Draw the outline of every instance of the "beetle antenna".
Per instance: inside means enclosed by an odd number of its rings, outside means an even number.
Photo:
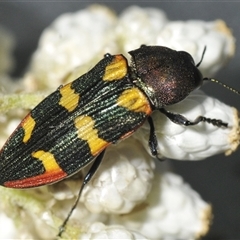
[[[196,67],[199,67],[203,60],[207,47],[205,45],[204,47],[201,58],[198,64],[196,64]]]
[[[239,95],[240,95],[240,91],[237,90],[223,83],[216,79],[212,78],[203,78],[203,81],[209,81],[214,82],[233,92]],[[207,47],[205,45],[204,47],[201,58],[199,62],[196,66],[197,67],[199,67],[203,60]]]
[[[203,78],[203,81],[209,81],[214,82],[224,87],[225,88],[226,88],[231,91],[239,95],[240,95],[240,91],[237,90],[223,83],[216,79],[212,78]]]

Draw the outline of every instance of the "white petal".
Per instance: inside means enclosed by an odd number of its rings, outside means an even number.
[[[34,54],[31,63],[29,75],[41,81],[41,84],[50,88],[55,88],[62,84],[62,79],[77,66],[82,65],[92,60],[96,64],[98,60],[102,58],[105,53],[109,51],[109,46],[106,46],[106,40],[110,40],[112,35],[112,30],[115,25],[116,17],[108,8],[98,5],[73,13],[67,13],[60,16],[47,28],[44,31],[40,39],[38,49]],[[88,70],[94,65],[88,65]]]
[[[183,50],[191,54],[197,64],[200,60],[203,52],[203,50],[206,45],[207,49],[204,58],[200,66],[201,73],[205,76],[207,75],[212,76],[234,55],[235,49],[235,40],[231,33],[230,29],[226,25],[223,21],[219,20],[208,22],[203,21],[199,20],[191,20],[187,21],[179,21],[169,22],[158,34],[156,44],[166,46],[172,48],[176,50]]]
[[[181,177],[171,173],[166,173],[162,175],[156,173],[152,190],[147,199],[143,204],[127,215],[112,215],[112,224],[121,224],[127,228],[136,230],[143,234],[150,239],[194,239],[198,236],[199,237],[207,232],[210,224],[211,210],[210,206],[202,200],[200,196],[185,183],[183,181]]]
[[[229,153],[235,150],[238,144],[240,136],[239,135],[239,131],[238,118],[236,112],[233,108],[226,105],[214,98],[209,97],[199,91],[196,91],[183,101],[167,108],[169,111],[183,115],[193,121],[200,115],[208,118],[219,119],[229,124],[229,127],[225,129],[217,127],[207,123],[200,123],[194,126],[183,126],[173,123],[162,114],[158,112],[153,113],[153,118],[155,125],[156,134],[158,139],[158,146],[160,155],[164,157],[181,160],[196,160],[205,158],[223,152]],[[147,151],[150,153],[148,143],[149,127],[147,123],[135,133],[134,137],[140,140],[144,145]]]
[[[0,239],[4,240],[5,239],[14,239],[18,237],[19,237],[19,235],[15,225],[12,219],[7,216],[6,214],[2,213],[0,215]]]
[[[95,223],[91,225],[86,233],[80,236],[79,240],[90,240],[109,239],[116,239],[135,240],[148,240],[144,236],[139,233],[138,232],[126,229],[124,227],[115,225],[111,226],[106,226],[103,224],[99,223]]]
[[[140,144],[135,139],[130,138],[115,146],[113,146],[108,149],[101,165],[91,182],[85,188],[81,201],[83,201],[88,209],[93,212],[102,212],[126,213],[132,210],[136,205],[145,200],[151,188],[151,184],[153,176],[154,162],[150,156],[148,156]]]

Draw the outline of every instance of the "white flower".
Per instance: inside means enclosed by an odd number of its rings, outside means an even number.
[[[229,128],[219,128],[210,124],[200,123],[194,126],[189,126],[187,127],[176,124],[170,121],[162,114],[156,111],[152,116],[155,123],[155,128],[158,141],[158,147],[160,155],[165,158],[170,158],[178,160],[199,160],[223,152],[230,153],[238,148],[239,136],[238,115],[236,109],[235,109],[224,104],[214,98],[207,96],[202,91],[196,91],[181,102],[172,106],[167,107],[167,110],[172,112],[181,114],[193,121],[199,116],[203,116],[215,119],[220,119],[229,124]],[[150,153],[148,145],[149,125],[146,123],[132,136],[142,141],[147,151]]]
[[[40,39],[38,49],[34,54],[31,62],[30,71],[34,75],[35,80],[39,80],[38,87],[46,87],[53,88],[57,87],[62,83],[62,79],[68,73],[78,66],[83,65],[91,61],[98,62],[106,52],[110,51],[109,47],[114,47],[110,50],[114,50],[115,41],[111,36],[117,20],[116,16],[108,8],[93,6],[75,13],[67,13],[62,15],[53,22],[43,33]],[[87,71],[93,66],[89,65],[83,71]],[[112,44],[108,45],[111,38]]]
[[[199,195],[189,187],[190,186],[183,182],[182,178],[172,173],[168,173],[160,174],[157,172],[154,180],[153,187],[149,195],[147,200],[143,202],[140,206],[130,213],[126,215],[112,215],[111,220],[111,224],[120,224],[129,229],[137,230],[150,239],[162,240],[165,239],[169,240],[182,239],[194,239],[203,235],[208,231],[211,220],[211,207],[201,199]]]
[[[142,44],[164,45],[175,49],[188,51],[197,63],[201,60],[204,45],[208,47],[201,66],[202,73],[212,75],[234,55],[234,39],[223,21],[212,22],[196,21],[179,21],[171,22],[161,10],[135,7],[129,8],[118,17],[106,7],[94,6],[75,13],[64,14],[57,19],[45,30],[40,39],[39,46],[33,55],[29,69],[18,87],[23,92],[12,94],[2,94],[0,110],[3,114],[0,119],[3,124],[0,129],[1,134],[0,143],[3,143],[26,112],[25,110],[33,107],[52,90],[88,71],[108,52],[112,54],[121,53],[129,58],[128,51],[138,47]],[[160,239],[167,240],[181,238],[187,240],[199,238],[208,231],[211,215],[211,207],[178,176],[168,172],[170,168],[167,162],[158,164],[154,173],[155,161],[148,153],[149,126],[146,122],[133,136],[117,145],[108,147],[102,163],[92,180],[85,188],[79,203],[62,236],[71,239],[108,239],[121,237],[127,239]],[[221,119],[230,125],[225,129],[203,123],[188,128],[174,124],[159,112],[154,112],[152,116],[155,124],[159,152],[160,156],[181,160],[194,160],[206,158],[214,154],[225,152],[229,154],[237,149],[239,142],[239,122],[236,109],[231,108],[213,98],[208,97],[197,90],[182,102],[167,108],[167,110],[181,114],[191,120],[201,115],[211,118]],[[45,239],[54,238],[60,226],[74,203],[84,176],[90,167],[63,181],[52,185],[30,190],[16,190],[0,188],[1,201],[0,206],[4,212],[0,221],[3,227],[6,212],[11,219],[9,225],[12,230],[9,235],[7,226],[1,230],[1,236],[15,236],[25,239]],[[20,109],[17,111],[9,111],[16,108]]]
[[[170,22],[161,10],[150,8],[143,9],[138,7],[131,7],[127,9],[120,15],[118,21],[113,12],[105,7],[97,5],[75,13],[69,14],[64,14],[57,18],[43,33],[40,39],[38,48],[34,53],[29,71],[26,80],[26,87],[29,88],[29,82],[38,80],[36,88],[57,88],[62,82],[64,77],[76,67],[80,66],[80,75],[87,71],[97,63],[107,51],[112,54],[121,53],[129,57],[127,52],[136,48],[143,44],[150,45],[163,45],[178,50],[184,50],[190,53],[196,62],[200,61],[204,46],[208,47],[204,59],[200,67],[203,73],[210,76],[225,64],[234,54],[235,44],[234,38],[224,22],[219,20],[212,22],[196,21],[180,21]],[[30,84],[31,88],[35,87]]]
[[[82,235],[79,239],[81,240],[85,240],[87,239],[92,240],[107,239],[105,240],[112,239],[118,239],[141,240],[148,240],[144,236],[134,231],[125,229],[124,227],[115,225],[111,226],[105,226],[104,224],[100,223],[94,223],[94,224],[90,226],[86,233]]]
[[[232,36],[231,32],[224,22],[222,20],[218,20],[211,22],[206,22],[198,20],[190,20],[185,22],[179,21],[170,22],[166,24],[162,31],[158,33],[156,45],[161,45],[178,50],[182,50],[186,51],[191,54],[195,62],[197,63],[200,61],[201,57],[204,47],[208,48],[207,49],[204,58],[199,68],[204,76],[213,76],[221,67],[225,65],[229,58],[233,56],[235,51],[235,40]]]
[[[112,146],[107,150],[103,161],[94,178],[85,188],[83,196],[81,200],[91,212],[106,212],[122,214],[128,213],[137,205],[145,200],[150,191],[153,177],[154,163],[153,159],[147,155],[145,151],[142,151],[142,145],[136,140],[129,138],[116,146]]]
[[[14,239],[18,237],[18,232],[14,224],[14,221],[10,218],[3,212],[1,210],[0,217],[0,238],[1,240],[10,239]]]

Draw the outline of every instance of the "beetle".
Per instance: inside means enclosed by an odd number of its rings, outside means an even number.
[[[167,111],[164,107],[180,102],[194,90],[200,87],[204,81],[219,81],[209,78],[204,78],[198,68],[200,63],[196,65],[191,55],[184,51],[177,51],[161,46],[144,46],[129,52],[132,58],[129,66],[126,57],[120,54],[116,55],[108,54],[88,72],[72,82],[60,87],[41,102],[24,118],[7,141],[0,152],[0,185],[11,188],[30,188],[54,183],[72,175],[91,162],[94,162],[84,179],[75,203],[61,227],[58,236],[61,236],[67,222],[77,204],[84,186],[88,183],[100,164],[107,146],[114,144],[132,135],[146,120],[150,124],[149,144],[152,155],[158,158],[157,142],[151,115],[153,111],[158,110],[169,118],[172,122],[186,126],[195,125],[201,122],[206,122],[216,126],[226,128],[228,124],[219,119],[212,119],[201,116],[192,121],[179,114]],[[238,94],[239,92],[221,84]]]

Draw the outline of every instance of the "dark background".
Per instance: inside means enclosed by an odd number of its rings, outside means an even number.
[[[234,1],[174,1],[98,1],[99,2],[86,1],[0,1],[0,24],[9,29],[15,36],[17,40],[17,46],[15,51],[16,63],[16,67],[13,73],[14,76],[21,76],[27,65],[32,52],[36,49],[39,37],[42,31],[61,13],[75,11],[82,9],[93,3],[101,3],[110,7],[118,13],[127,7],[134,4],[139,6],[160,8],[164,10],[170,20],[177,20],[200,19],[210,21],[217,19],[223,19],[232,30],[236,38],[236,55],[227,66],[218,73],[216,77],[235,88],[240,89],[240,46],[239,42],[240,38],[240,2]],[[213,224],[209,233],[203,240],[240,239],[240,149],[229,157],[226,157],[222,154],[203,161],[185,161],[172,161],[175,169],[195,190],[199,192],[204,199],[213,204],[214,218]],[[237,95],[216,85],[209,84],[204,85],[204,91],[211,95],[220,99],[228,104],[240,109],[240,96]]]

